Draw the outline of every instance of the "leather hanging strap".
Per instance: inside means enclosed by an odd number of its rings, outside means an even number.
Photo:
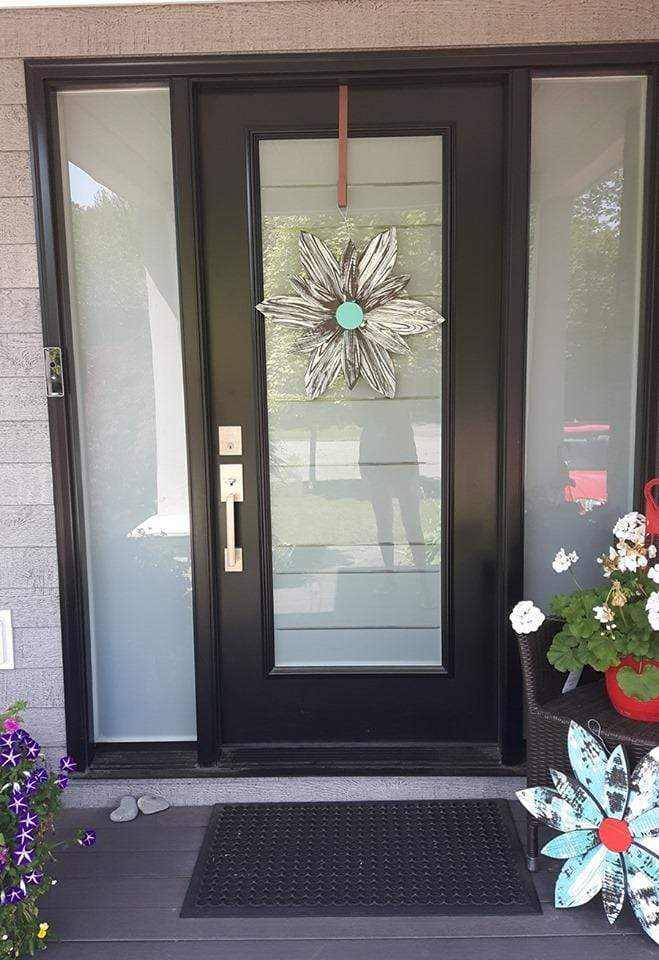
[[[654,478],[646,483],[644,487],[645,509],[645,514],[647,522],[647,534],[653,538],[659,534],[659,505],[655,500],[653,493],[654,488],[659,488],[659,478]]]
[[[345,209],[347,205],[347,140],[348,118],[348,87],[340,84],[339,89],[338,126],[338,170],[337,193],[337,204],[340,209]]]

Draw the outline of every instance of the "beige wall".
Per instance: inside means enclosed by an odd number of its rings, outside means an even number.
[[[30,699],[32,732],[55,751],[64,742],[63,701],[49,443],[41,371],[41,338],[22,58],[269,51],[332,50],[563,43],[599,43],[658,39],[658,4],[652,0],[281,0],[252,2],[225,2],[212,5],[0,11],[0,609],[11,608],[15,625],[16,671],[0,673],[0,703],[23,695]]]

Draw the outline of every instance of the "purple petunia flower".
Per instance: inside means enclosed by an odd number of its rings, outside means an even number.
[[[35,854],[34,849],[25,847],[19,847],[12,852],[12,857],[17,866],[28,866],[33,863]]]
[[[65,756],[60,759],[59,763],[61,771],[66,774],[74,773],[77,769],[77,764],[74,758],[70,756]]]
[[[20,763],[22,758],[20,753],[16,751],[14,747],[5,748],[0,752],[0,766],[5,767],[15,767]]]
[[[14,791],[7,804],[8,809],[15,815],[18,816],[27,812],[29,808],[25,795],[19,791]]]
[[[34,830],[38,828],[40,824],[40,817],[28,809],[24,814],[19,816],[19,825],[26,828],[28,830]]]
[[[60,774],[56,777],[55,782],[60,789],[63,790],[68,786],[68,777],[64,774]]]
[[[29,776],[26,780],[24,786],[24,790],[27,796],[31,796],[36,793],[40,786],[39,782],[35,776]]]
[[[18,829],[14,835],[14,839],[19,846],[20,847],[26,847],[29,843],[34,843],[34,831],[28,829],[19,823]]]
[[[34,843],[34,833],[25,827],[19,824],[19,829],[14,836],[14,838],[18,845],[23,846]]]
[[[44,876],[43,872],[38,870],[34,869],[23,875],[23,880],[28,884],[36,885],[40,884]]]
[[[27,891],[20,886],[12,886],[6,892],[6,901],[11,904],[19,903],[27,897]]]
[[[83,846],[88,847],[93,847],[96,843],[97,838],[96,831],[91,829],[86,829],[78,839],[78,843]]]
[[[0,748],[10,748],[16,745],[17,739],[16,735],[11,732],[7,732],[0,734]]]
[[[35,760],[39,757],[41,749],[40,744],[31,738],[29,738],[24,744],[25,752],[29,759]]]
[[[40,784],[47,782],[49,777],[47,770],[44,767],[34,768],[33,774],[36,778]]]

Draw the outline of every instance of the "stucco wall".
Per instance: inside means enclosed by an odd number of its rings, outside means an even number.
[[[11,608],[15,631],[16,671],[0,673],[0,704],[21,696],[30,700],[29,723],[36,736],[56,753],[64,742],[63,697],[57,589],[56,556],[46,403],[43,395],[39,304],[23,70],[24,57],[89,56],[495,45],[583,42],[649,41],[659,38],[658,4],[652,0],[270,0],[183,7],[178,6],[0,11],[0,609]],[[96,787],[88,793],[89,802],[100,802],[106,795]]]

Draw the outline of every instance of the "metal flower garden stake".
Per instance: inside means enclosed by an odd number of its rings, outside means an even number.
[[[351,240],[347,245],[339,262],[325,243],[311,233],[301,232],[299,240],[300,261],[306,275],[289,278],[296,295],[271,297],[259,304],[256,309],[273,322],[301,327],[305,330],[295,343],[297,350],[311,355],[305,377],[306,394],[311,400],[319,397],[333,384],[342,370],[348,387],[352,389],[362,375],[374,390],[385,397],[393,398],[396,390],[395,368],[390,354],[409,354],[409,347],[403,338],[415,334],[430,331],[445,318],[423,302],[409,298],[404,291],[411,277],[393,274],[397,253],[397,237],[395,227],[390,228],[372,238],[360,254]]]
[[[659,944],[659,747],[647,754],[629,775],[624,753],[620,744],[609,755],[602,742],[573,721],[569,726],[567,748],[576,780],[556,770],[549,770],[555,789],[544,787],[528,788],[517,793],[519,800],[533,816],[561,833],[546,844],[542,851],[544,855],[565,861],[557,880],[555,891],[555,906],[561,909],[583,905],[601,892],[607,919],[612,925],[620,914],[626,893],[640,925],[655,942]]]

